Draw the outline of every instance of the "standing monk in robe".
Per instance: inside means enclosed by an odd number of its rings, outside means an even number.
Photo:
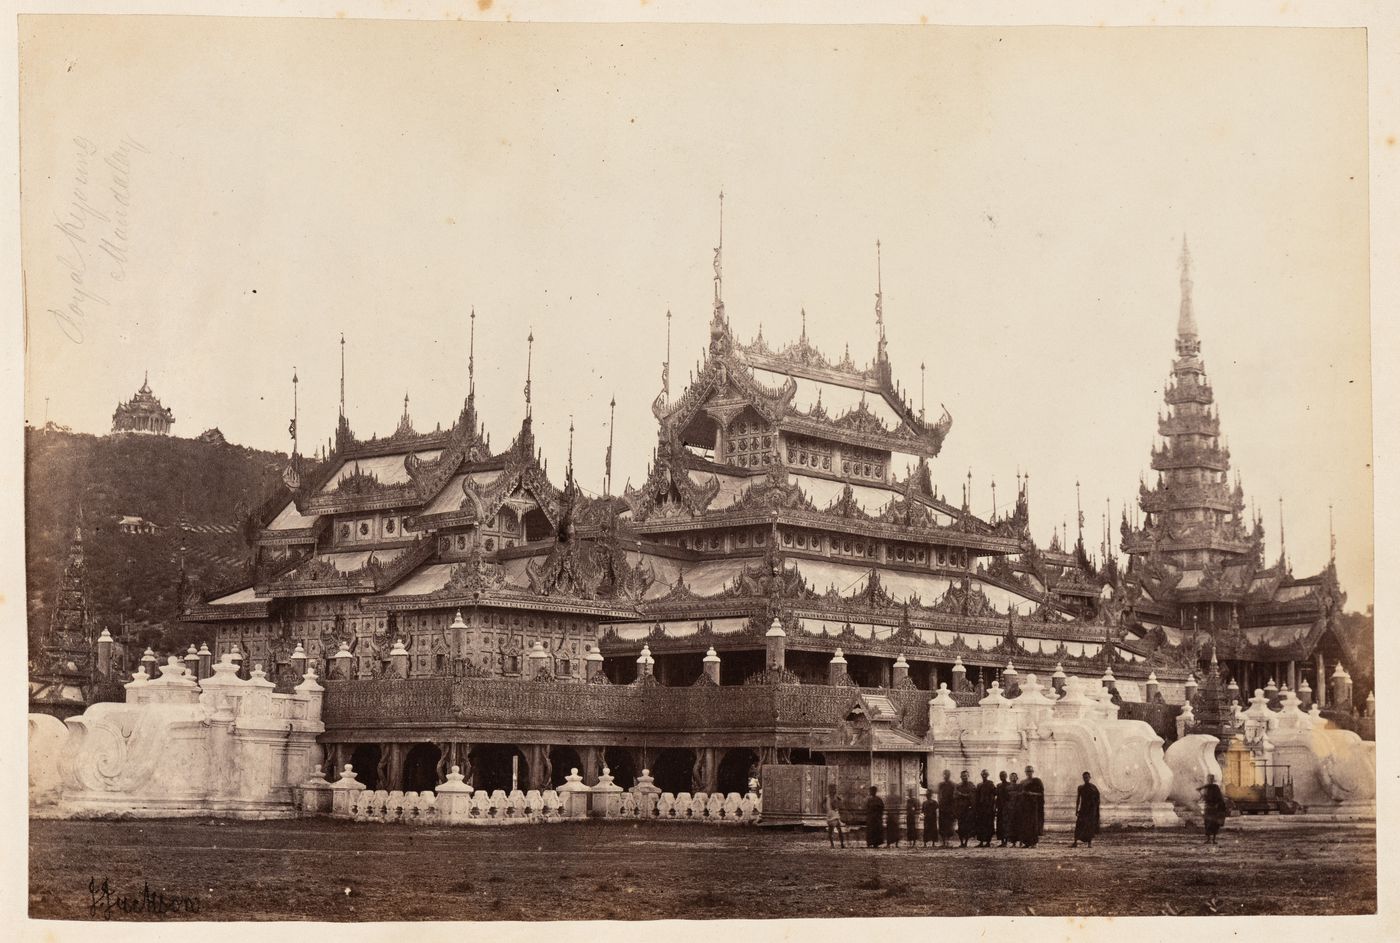
[[[984,769],[981,773],[981,781],[975,786],[974,805],[974,827],[979,847],[988,847],[995,833],[996,788],[990,779],[989,772]]]
[[[866,838],[868,847],[879,847],[884,841],[884,819],[885,809],[883,800],[878,796],[878,788],[872,784],[869,788],[869,796],[866,802]]]
[[[923,843],[926,848],[931,840],[937,842],[939,803],[934,797],[934,789],[927,789],[922,805],[923,825]]]
[[[1026,776],[1023,785],[1022,819],[1021,840],[1026,847],[1034,847],[1043,831],[1044,817],[1044,786],[1041,780],[1035,776],[1033,768],[1028,765],[1025,770]]]
[[[1208,774],[1206,784],[1197,789],[1202,795],[1204,824],[1207,844],[1218,844],[1217,835],[1229,814],[1229,806],[1221,787],[1216,783],[1214,774]]]
[[[905,828],[908,847],[912,849],[916,846],[920,814],[920,806],[915,787],[911,786],[907,790],[905,805]]]
[[[974,810],[975,790],[967,770],[963,770],[960,775],[960,780],[955,789],[954,799],[960,847],[967,847],[968,840],[972,837],[974,826]]]
[[[1008,842],[1013,848],[1021,843],[1021,812],[1024,796],[1023,788],[1017,774],[1013,772],[1010,776],[1008,787],[1007,823],[1006,829]]]
[[[1080,841],[1091,847],[1093,839],[1099,830],[1100,824],[1100,795],[1096,786],[1091,783],[1091,775],[1086,770],[1083,774],[1083,784],[1077,789],[1075,830],[1072,847],[1076,847]]]
[[[951,779],[951,771],[944,769],[943,778],[938,787],[938,799],[939,813],[938,832],[941,846],[946,847],[954,832],[955,814],[955,787]]]
[[[901,807],[897,792],[892,794],[891,799],[886,808],[885,843],[887,847],[898,847],[901,837]]]
[[[1009,786],[1007,774],[1004,770],[999,772],[999,781],[995,786],[996,804],[996,812],[995,835],[1000,841],[1000,847],[1006,847],[1008,835],[1008,818]]]

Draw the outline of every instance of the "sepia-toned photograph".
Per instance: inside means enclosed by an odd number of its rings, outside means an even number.
[[[1314,917],[1378,914],[1377,701],[1372,390],[1371,121],[1367,29],[507,22],[333,18],[25,14],[18,18],[18,147],[23,336],[23,590],[28,682],[27,914],[86,939],[121,921],[616,921],[924,917]]]

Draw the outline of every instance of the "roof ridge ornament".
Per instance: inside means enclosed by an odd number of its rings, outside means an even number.
[[[719,195],[719,241],[714,250],[713,268],[714,272],[714,290],[713,313],[710,328],[710,352],[718,354],[728,353],[732,345],[729,330],[729,324],[722,295],[723,206],[724,194],[722,188]]]

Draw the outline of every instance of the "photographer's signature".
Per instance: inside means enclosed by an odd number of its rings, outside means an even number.
[[[89,899],[88,912],[90,917],[109,920],[116,916],[153,916],[159,918],[172,914],[195,914],[199,912],[200,902],[198,898],[181,895],[170,895],[152,891],[147,883],[143,882],[141,893],[134,895],[119,893],[113,889],[107,876],[90,878],[87,888]]]

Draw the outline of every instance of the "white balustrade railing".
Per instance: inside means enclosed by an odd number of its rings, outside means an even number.
[[[762,812],[761,798],[755,794],[657,791],[646,774],[637,787],[623,791],[612,785],[610,775],[596,787],[584,786],[575,772],[561,789],[493,791],[470,788],[456,768],[436,791],[370,790],[356,780],[356,775],[348,764],[336,783],[328,784],[317,775],[297,788],[306,791],[332,791],[332,801],[324,806],[304,798],[298,807],[309,810],[329,808],[329,815],[354,821],[414,825],[545,823],[590,818],[742,825],[758,823]]]

